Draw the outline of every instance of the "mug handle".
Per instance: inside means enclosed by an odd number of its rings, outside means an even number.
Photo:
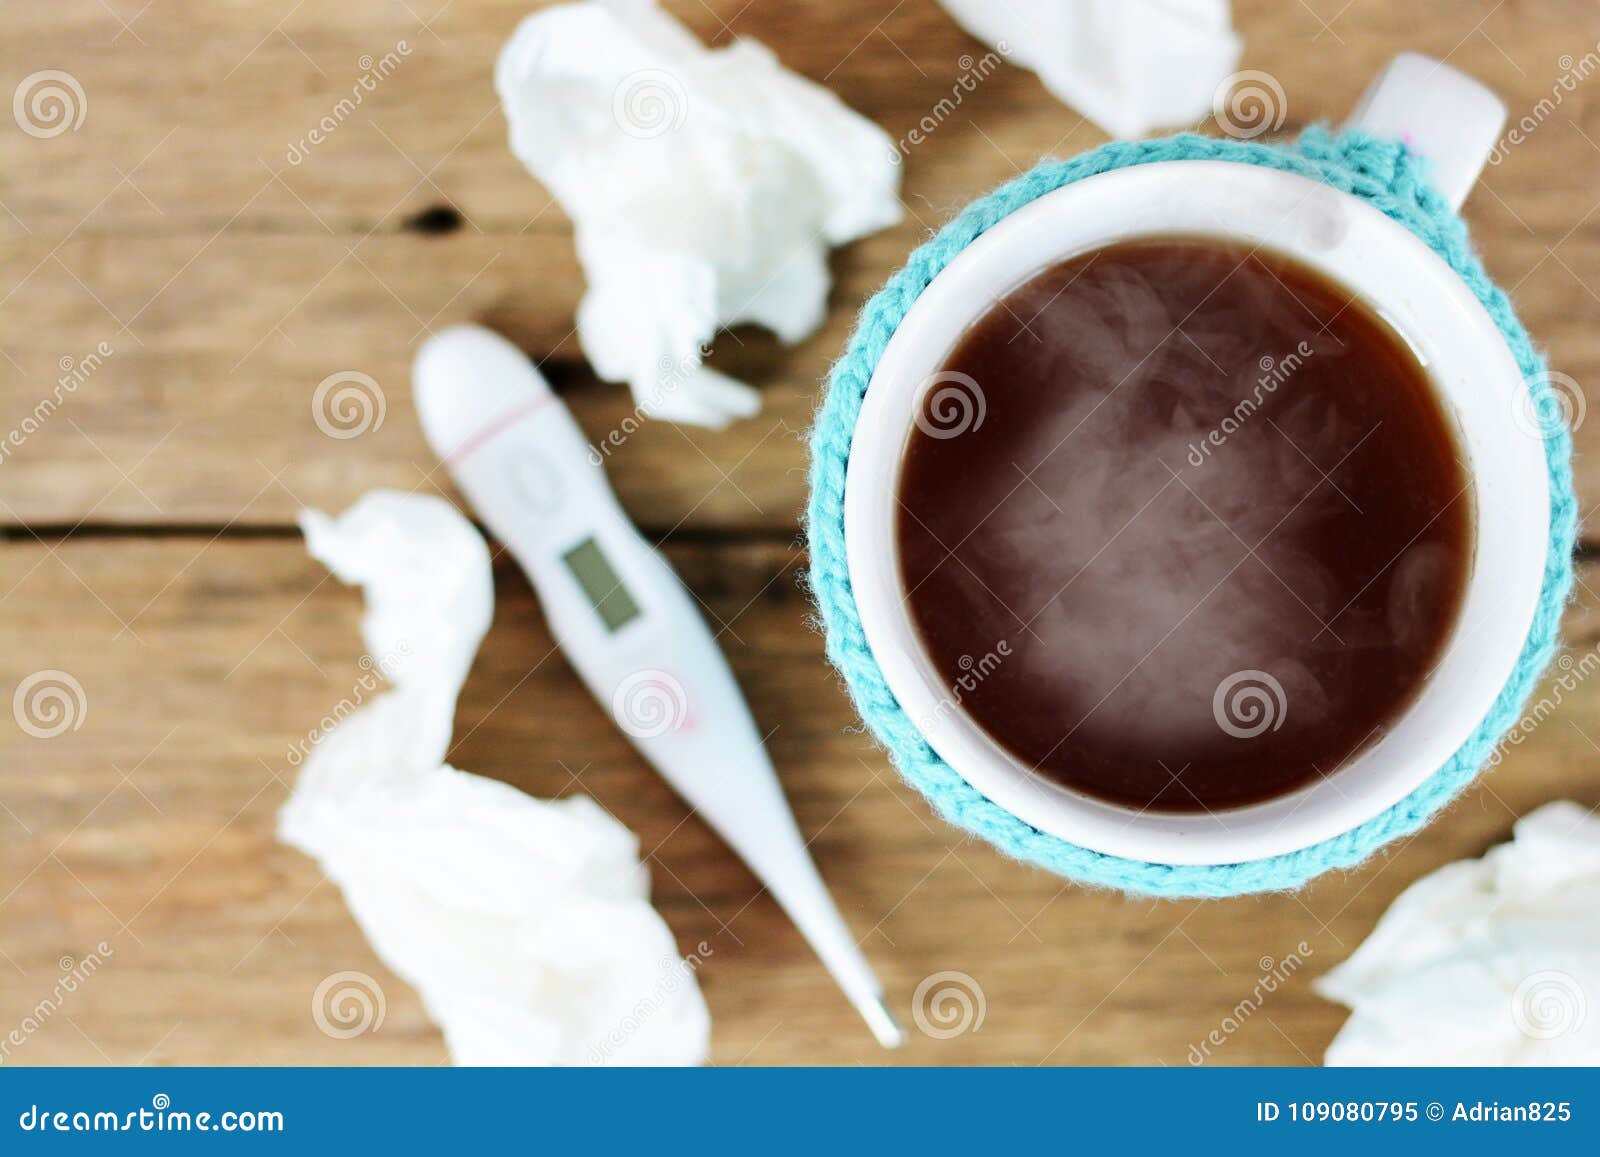
[[[1453,208],[1458,211],[1487,161],[1495,154],[1507,113],[1506,106],[1491,90],[1465,74],[1431,58],[1415,53],[1404,53],[1395,57],[1364,93],[1346,123],[1346,128],[1364,131],[1375,136],[1399,139],[1431,163],[1432,182]]]

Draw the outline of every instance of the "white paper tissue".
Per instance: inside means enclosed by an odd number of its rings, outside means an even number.
[[[1400,895],[1353,957],[1315,983],[1320,994],[1350,1006],[1353,1013],[1327,1051],[1328,1065],[1600,1065],[1600,922],[1594,900],[1600,893],[1600,820],[1579,804],[1561,801],[1540,808],[1516,822],[1513,841],[1490,850],[1482,859],[1453,863],[1421,879]]]
[[[1048,90],[1115,138],[1135,138],[1156,129],[1193,125],[1212,110],[1218,88],[1236,68],[1242,44],[1231,28],[1229,0],[939,0],[957,22],[973,35],[995,46],[1012,63],[1035,70]]]
[[[301,517],[309,551],[345,582],[362,584],[367,599],[362,628],[369,663],[388,676],[393,689],[346,715],[312,747],[280,820],[280,838],[319,860],[385,964],[416,988],[459,1065],[698,1064],[707,1054],[710,1019],[693,975],[677,954],[671,934],[648,901],[648,877],[632,834],[587,797],[541,802],[503,783],[446,766],[457,697],[492,616],[493,592],[489,553],[477,530],[443,498],[380,491],[369,494],[336,521],[311,510]]]
[[[890,138],[823,88],[783,68],[769,49],[745,38],[711,51],[651,0],[595,0],[544,9],[526,18],[500,53],[494,80],[509,123],[511,148],[570,216],[588,285],[576,319],[582,348],[600,378],[629,382],[642,414],[716,427],[759,410],[759,396],[747,386],[701,366],[703,351],[719,328],[747,321],[762,324],[791,344],[813,332],[823,319],[828,286],[827,249],[895,224],[901,217],[894,149]]]

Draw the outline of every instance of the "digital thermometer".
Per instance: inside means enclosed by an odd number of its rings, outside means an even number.
[[[883,999],[882,989],[834,905],[806,849],[753,720],[724,657],[684,586],[662,556],[639,534],[619,505],[576,422],[521,350],[486,328],[462,324],[437,333],[420,348],[414,367],[415,400],[426,438],[487,526],[515,557],[539,594],[552,633],[586,686],[643,755],[749,865],[797,925],[883,1046],[896,1048],[906,1037]]]

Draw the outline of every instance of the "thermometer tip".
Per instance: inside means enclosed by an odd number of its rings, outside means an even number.
[[[896,1018],[883,996],[879,995],[869,1000],[865,1001],[858,1006],[860,1012],[879,1044],[886,1049],[898,1048],[905,1044],[907,1039],[906,1031]]]

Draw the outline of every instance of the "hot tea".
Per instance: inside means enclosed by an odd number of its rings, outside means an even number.
[[[1452,418],[1406,340],[1364,302],[1296,259],[1206,238],[1167,237],[1118,243],[1057,264],[1006,295],[963,334],[923,393],[901,467],[896,541],[906,600],[926,654],[960,708],[1019,762],[1065,787],[1138,810],[1216,811],[1270,799],[1337,772],[1405,713],[1448,646],[1473,565],[1473,491]]]

